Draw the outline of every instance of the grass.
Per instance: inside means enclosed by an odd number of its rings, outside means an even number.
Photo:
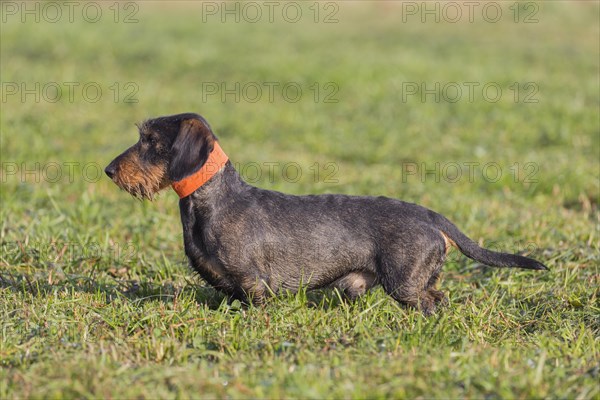
[[[184,2],[168,7],[156,2],[140,2],[136,23],[116,23],[106,2],[102,19],[93,25],[79,16],[54,23],[10,16],[1,24],[2,148],[0,295],[0,398],[46,397],[177,398],[187,397],[342,398],[484,397],[489,398],[600,398],[599,211],[599,9],[597,3],[538,2],[537,24],[514,23],[509,3],[501,3],[505,18],[491,24],[476,15],[475,22],[435,23],[407,15],[399,3],[340,2],[335,24],[314,23],[306,2],[302,11],[308,17],[295,24],[283,20],[230,23],[202,14],[202,5]],[[378,288],[353,304],[345,304],[331,291],[291,294],[275,298],[261,308],[233,305],[191,273],[184,258],[176,195],[169,191],[153,203],[135,201],[100,174],[100,169],[137,138],[133,123],[149,117],[187,111],[199,112],[211,122],[225,149],[246,177],[259,186],[296,194],[333,192],[390,196],[422,204],[445,214],[474,239],[501,250],[529,253],[551,267],[546,273],[484,268],[454,253],[446,266],[441,287],[450,297],[450,307],[429,319],[401,307]],[[272,102],[265,93],[257,102],[206,94],[207,87],[224,82],[230,88],[252,82],[296,83],[304,93],[294,104],[277,91]],[[478,90],[472,102],[464,96],[454,103],[422,92],[407,96],[407,83],[434,89],[437,81],[441,89],[450,82],[496,84],[504,90],[498,102],[488,102]],[[49,91],[36,102],[35,95],[8,95],[17,83],[32,88],[56,81],[65,91],[57,102]],[[71,102],[64,82],[95,83],[103,92],[95,103],[76,90]],[[333,91],[329,81],[337,85],[333,103],[323,101]],[[458,164],[463,174],[458,179],[451,171]],[[301,168],[299,178],[285,163]],[[523,102],[535,90],[536,103]],[[124,101],[136,89],[134,104]],[[321,90],[315,103],[313,84]],[[514,81],[521,91],[515,100]]]

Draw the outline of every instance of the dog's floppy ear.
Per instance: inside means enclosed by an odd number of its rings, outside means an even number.
[[[181,122],[180,129],[171,149],[171,154],[172,158],[169,167],[169,179],[174,182],[179,181],[199,170],[205,163],[214,147],[215,138],[209,127],[199,120],[195,119],[189,119]]]

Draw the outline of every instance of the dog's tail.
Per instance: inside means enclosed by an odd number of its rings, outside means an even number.
[[[531,258],[518,255],[492,251],[481,247],[476,243],[464,234],[451,222],[440,214],[434,213],[433,219],[436,226],[441,232],[447,245],[451,245],[459,249],[466,256],[474,260],[490,266],[499,267],[512,267],[536,270],[549,270],[545,265]]]

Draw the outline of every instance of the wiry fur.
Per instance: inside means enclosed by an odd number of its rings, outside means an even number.
[[[449,247],[454,246],[470,258],[494,266],[546,269],[544,265],[530,258],[487,250],[478,246],[443,216],[418,205],[383,197],[362,197],[341,195],[295,196],[253,187],[243,181],[230,161],[212,179],[179,202],[186,254],[192,266],[209,284],[235,298],[260,304],[268,295],[286,290],[295,291],[302,285],[308,288],[337,287],[351,300],[379,283],[388,294],[401,303],[421,309],[426,315],[434,312],[437,306],[446,303],[445,296],[435,286]],[[216,138],[203,118],[195,114],[180,114],[151,120],[140,125],[141,141],[113,161],[105,170],[120,187],[139,197],[149,197],[172,182],[193,174],[205,163]]]
[[[141,199],[147,199],[152,200],[154,195],[169,184],[164,178],[166,173],[166,166],[161,164],[155,165],[148,165],[140,168],[141,163],[138,151],[133,150],[120,161],[120,167],[117,173],[112,177],[117,185],[128,192],[135,197]]]

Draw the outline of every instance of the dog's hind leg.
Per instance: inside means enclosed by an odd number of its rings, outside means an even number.
[[[425,235],[407,243],[404,239],[400,245],[380,254],[378,269],[380,282],[387,293],[400,303],[419,309],[425,315],[430,315],[434,313],[439,305],[447,304],[444,293],[435,289],[435,285],[444,263],[446,252],[445,243],[440,235],[432,230]]]

